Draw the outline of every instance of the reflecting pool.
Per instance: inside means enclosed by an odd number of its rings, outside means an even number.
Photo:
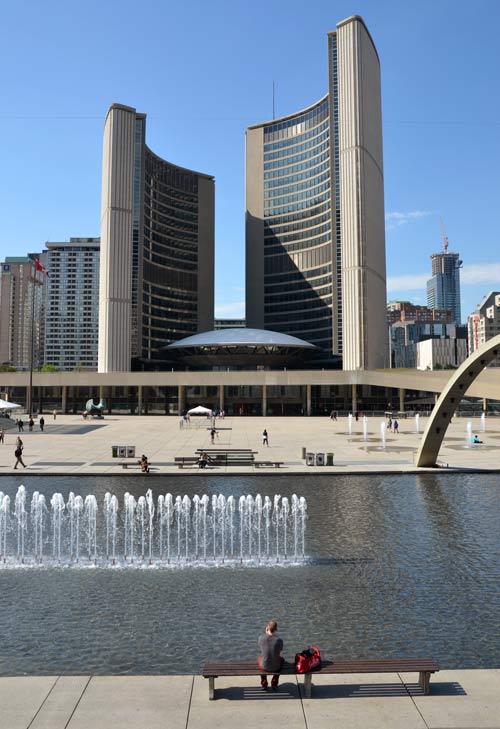
[[[193,504],[196,496],[214,497],[255,504],[256,495],[279,495],[291,505],[294,493],[306,498],[305,562],[260,563],[216,562],[179,565],[179,569],[158,569],[153,566],[103,568],[89,559],[80,568],[46,565],[0,569],[0,613],[2,626],[1,675],[74,673],[121,674],[197,672],[205,659],[250,659],[256,655],[256,638],[268,618],[278,619],[287,658],[313,642],[326,655],[346,658],[432,655],[446,668],[498,667],[500,661],[500,475],[478,475],[432,474],[396,476],[315,476],[197,477],[2,477],[0,487],[13,506],[20,483],[24,483],[29,504],[35,491],[49,495],[60,493],[66,505],[71,492],[82,499],[95,494],[101,520],[106,492],[122,503],[126,491],[137,501],[150,487],[155,505],[160,495],[186,496]]]

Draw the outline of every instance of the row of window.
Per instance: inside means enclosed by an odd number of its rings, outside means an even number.
[[[264,180],[281,179],[293,173],[296,173],[313,168],[324,161],[329,159],[329,152],[324,152],[319,155],[312,157],[307,161],[286,167],[283,167],[273,171],[268,171],[264,172]]]
[[[283,196],[278,199],[288,201],[290,195],[313,188],[323,181],[330,179],[329,171],[324,171],[322,173],[313,177],[308,174],[306,181],[301,183],[293,184],[264,192],[265,205],[272,206],[275,200],[278,195]],[[290,201],[293,201],[297,198],[293,197]],[[324,170],[325,166],[321,167]]]
[[[318,296],[322,296],[329,297],[332,292],[331,280],[327,285],[319,289],[316,285],[306,284],[302,287],[297,289],[294,288],[293,293],[290,293],[290,287],[287,288],[288,293],[282,294],[276,294],[277,288],[270,289],[271,293],[266,293],[264,297],[264,304],[266,308],[272,304],[276,303],[291,304],[299,299],[304,302],[309,300],[312,297],[315,301]]]
[[[329,170],[330,165],[328,160],[309,169],[305,172],[294,174],[264,183],[264,190],[271,191],[276,188],[277,188],[283,191],[289,186],[304,180],[310,180],[319,175],[325,170]]]
[[[307,219],[320,215],[325,212],[330,211],[330,207],[329,203],[323,203],[316,206],[310,206],[301,213],[290,214],[280,217],[273,215],[268,217],[273,218],[264,222],[265,235],[268,231],[276,231],[276,226],[287,225],[295,221],[306,222],[311,225],[316,223],[307,221]],[[291,225],[289,229],[294,229]]]
[[[265,255],[273,255],[282,254],[284,251],[288,254],[306,249],[313,248],[331,242],[331,235],[329,231],[327,234],[315,238],[311,238],[306,240],[275,245],[270,244],[266,245],[265,251]]]
[[[328,98],[310,110],[304,113],[283,121],[274,123],[269,125],[264,128],[264,138],[265,142],[272,142],[290,136],[298,126],[301,130],[305,130],[317,125],[328,113]]]
[[[301,223],[293,223],[286,225],[275,225],[274,221],[265,227],[264,240],[279,238],[279,241],[286,242],[285,237],[289,235],[291,240],[300,237],[297,232],[302,232],[306,235],[309,230],[311,235],[317,232],[323,223],[330,223],[331,216],[329,209],[327,213],[322,215],[314,219],[301,219]]]
[[[281,197],[277,197],[270,200],[265,200],[264,203],[265,210],[276,207],[282,207],[293,203],[306,201],[310,198],[315,197],[330,189],[329,175],[327,174],[320,179],[327,179],[328,181],[316,186],[311,189],[307,189],[301,192]]]
[[[319,309],[324,310],[325,307],[331,307],[332,303],[332,297],[328,296],[324,298],[316,297],[305,300],[300,297],[295,297],[292,302],[267,304],[265,307],[265,314],[269,316],[274,313],[277,314],[286,313],[295,315],[297,319],[305,318],[304,317],[301,312],[310,310],[315,311]]]
[[[270,170],[289,165],[315,156],[324,150],[328,148],[329,142],[329,131],[327,129],[315,138],[302,144],[299,144],[286,150],[286,155],[282,152],[269,153],[264,155],[264,171]]]
[[[329,199],[329,193],[324,193],[318,196],[315,200],[307,200],[300,202],[264,210],[264,218],[273,217],[276,215],[282,215],[288,213],[292,213],[306,210],[312,206],[319,205]]]
[[[291,138],[280,141],[271,143],[265,142],[264,145],[264,153],[270,152],[276,150],[285,148],[296,143],[296,137]],[[315,128],[301,134],[301,139],[305,140],[309,139],[318,133],[318,129]],[[326,128],[327,125],[322,124],[320,129]],[[318,123],[322,120],[318,120]]]

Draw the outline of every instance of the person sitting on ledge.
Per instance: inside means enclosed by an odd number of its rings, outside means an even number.
[[[206,467],[209,460],[207,453],[203,452],[202,452],[199,457],[198,462],[199,468],[204,468]]]
[[[481,444],[484,442],[480,440],[477,434],[474,434],[472,438],[472,443],[475,444]]]
[[[138,463],[139,463],[141,470],[141,472],[145,473],[149,473],[149,463],[146,455],[143,454],[140,459]]]

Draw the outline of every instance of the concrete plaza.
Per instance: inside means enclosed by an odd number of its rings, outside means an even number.
[[[265,726],[290,729],[320,729],[332,727],[353,729],[500,729],[500,669],[441,671],[431,681],[431,695],[423,696],[411,674],[373,674],[315,677],[312,699],[303,698],[302,680],[286,676],[278,692],[266,693],[261,691],[257,678],[217,679],[217,701],[208,701],[208,682],[200,676],[49,676],[0,678],[0,729],[186,729],[253,729]]]
[[[41,433],[37,419],[32,433],[27,432],[27,425],[20,435],[24,444],[24,474],[138,474],[137,468],[122,469],[121,464],[128,459],[112,457],[112,445],[132,445],[136,447],[136,458],[145,452],[152,464],[151,474],[190,474],[253,473],[263,475],[286,473],[328,473],[405,472],[414,471],[414,456],[427,421],[426,417],[420,417],[420,434],[415,433],[415,418],[401,418],[399,435],[386,430],[386,448],[381,447],[380,425],[384,422],[383,417],[368,417],[368,439],[364,441],[362,420],[352,422],[352,434],[348,435],[348,419],[343,417],[334,422],[328,417],[234,417],[216,421],[217,435],[214,447],[245,448],[256,451],[255,460],[283,461],[283,468],[215,467],[201,470],[194,466],[180,470],[174,462],[176,456],[195,456],[197,448],[210,448],[210,421],[205,418],[192,418],[190,427],[181,427],[178,417],[111,415],[102,419],[84,419],[76,415],[58,415],[55,421],[51,415],[45,415],[45,431]],[[459,469],[500,470],[500,417],[487,417],[483,433],[480,418],[472,419],[472,432],[478,434],[484,444],[466,447],[466,416],[453,419],[447,432],[438,460],[440,465]],[[0,475],[13,473],[15,442],[18,432],[15,427],[6,433],[4,445],[0,444]],[[334,467],[308,467],[302,457],[303,447],[312,452],[334,452]],[[269,447],[262,446],[262,432],[265,427],[269,434]]]

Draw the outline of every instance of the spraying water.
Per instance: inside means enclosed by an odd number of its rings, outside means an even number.
[[[348,418],[348,433],[350,437],[352,434],[352,426],[353,418],[352,413],[349,413]]]
[[[466,447],[470,447],[472,443],[472,425],[471,421],[468,421],[466,425]]]
[[[486,416],[485,412],[482,412],[480,420],[481,424],[481,432],[486,432]]]
[[[305,555],[306,500],[294,494],[290,499],[282,496],[241,495],[237,502],[233,496],[218,495],[198,497],[159,495],[156,503],[151,490],[137,499],[128,492],[124,495],[121,510],[117,496],[106,492],[100,509],[95,495],[80,496],[70,492],[66,503],[61,493],[54,493],[50,499],[50,514],[43,494],[34,491],[27,514],[27,490],[21,485],[16,495],[12,515],[10,497],[0,492],[0,552],[5,566],[20,560],[34,564],[44,561],[47,565],[64,563],[79,564],[82,548],[87,559],[94,564],[133,564],[137,556],[153,565],[170,564],[172,545],[177,553],[177,563],[195,563],[201,561],[222,564],[232,561],[258,563],[298,561]]]
[[[368,420],[367,416],[363,416],[363,440],[366,442],[368,439]]]
[[[386,446],[386,425],[385,421],[380,423],[380,432],[381,448],[385,450]]]
[[[418,434],[420,433],[420,426],[419,421],[420,417],[419,413],[416,413],[415,416],[415,433]]]

